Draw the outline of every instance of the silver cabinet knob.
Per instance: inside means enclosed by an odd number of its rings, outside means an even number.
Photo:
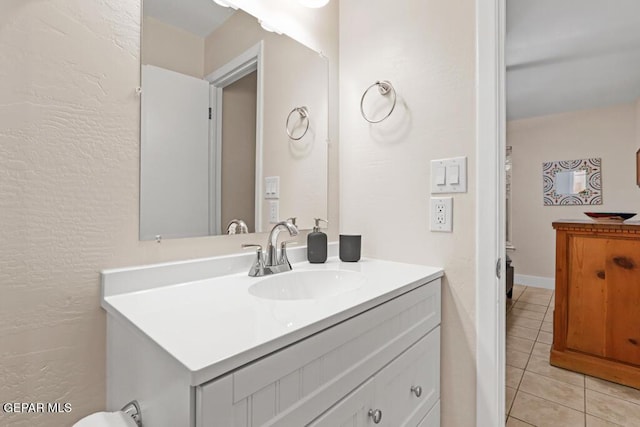
[[[368,412],[369,417],[371,417],[374,423],[377,424],[381,422],[382,418],[382,411],[378,409],[375,410],[371,409]]]
[[[413,394],[415,394],[416,397],[420,397],[422,393],[422,387],[420,386],[412,386],[411,389],[410,389]]]

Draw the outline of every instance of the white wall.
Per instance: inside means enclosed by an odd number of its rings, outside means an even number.
[[[475,102],[474,93],[475,41],[474,2],[458,0],[438,2],[418,0],[401,0],[391,3],[381,0],[351,0],[340,2],[340,226],[342,233],[362,233],[364,255],[368,256],[445,267],[446,277],[443,288],[442,355],[442,426],[470,426],[475,425],[475,244],[475,183],[471,179],[468,193],[454,196],[454,230],[452,234],[430,232],[428,228],[430,187],[429,166],[432,159],[468,155],[468,177],[475,177]],[[359,107],[362,93],[373,81],[389,79],[397,90],[399,99],[397,108],[388,120],[377,125],[370,125],[361,117]]]
[[[70,414],[42,415],[7,415],[0,411],[0,426],[65,427],[90,412],[105,408],[105,314],[99,306],[99,273],[101,269],[238,252],[241,243],[266,240],[266,235],[209,237],[166,241],[160,244],[138,241],[139,118],[140,102],[134,90],[140,83],[140,2],[128,0],[61,0],[39,1],[7,0],[0,2],[0,140],[0,364],[0,402],[70,402],[74,410]],[[308,31],[331,57],[334,78],[337,74],[337,4],[317,12],[315,21]],[[288,7],[286,1],[269,1],[288,19],[298,19],[298,7]],[[337,200],[337,162],[334,150],[329,198]],[[330,205],[331,216],[337,219],[337,205]],[[332,98],[337,101],[335,79]]]
[[[595,110],[589,110],[510,121],[507,126],[507,145],[512,145],[512,242],[517,250],[510,252],[516,274],[550,278],[555,277],[555,232],[552,227],[552,222],[561,219],[588,219],[583,213],[588,211],[605,212],[640,212],[640,191],[635,182],[636,173],[635,154],[638,148],[638,141],[636,131],[638,115],[637,104],[633,103]],[[603,205],[562,206],[544,206],[542,190],[542,162],[578,159],[602,157]]]
[[[204,75],[204,39],[184,30],[167,24],[151,17],[145,16],[143,22],[142,45],[142,63],[156,66],[202,79]]]

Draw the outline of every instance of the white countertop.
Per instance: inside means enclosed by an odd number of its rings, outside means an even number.
[[[443,270],[439,268],[369,259],[363,259],[356,263],[345,263],[331,257],[325,264],[312,264],[305,262],[293,264],[293,270],[343,270],[361,272],[366,282],[359,288],[339,295],[313,300],[271,300],[250,295],[248,287],[264,278],[251,278],[245,272],[176,284],[166,284],[160,287],[113,294],[104,291],[102,304],[108,313],[131,324],[170,354],[189,371],[192,385],[204,383],[236,368],[349,318],[443,275]],[[147,284],[138,288],[149,288]]]

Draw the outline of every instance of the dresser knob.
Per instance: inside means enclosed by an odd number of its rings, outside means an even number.
[[[372,418],[374,423],[377,424],[381,422],[382,416],[382,411],[378,409],[375,410],[371,409],[370,409],[368,413],[369,417],[371,417]]]
[[[421,386],[412,386],[410,390],[411,390],[411,392],[415,394],[416,397],[420,397],[422,393],[422,389]]]

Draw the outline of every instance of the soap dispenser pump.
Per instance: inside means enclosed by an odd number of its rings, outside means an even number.
[[[320,218],[314,218],[315,224],[312,232],[307,235],[307,258],[310,263],[324,263],[327,259],[327,236],[324,232],[320,231],[320,221],[327,223],[329,222]]]

